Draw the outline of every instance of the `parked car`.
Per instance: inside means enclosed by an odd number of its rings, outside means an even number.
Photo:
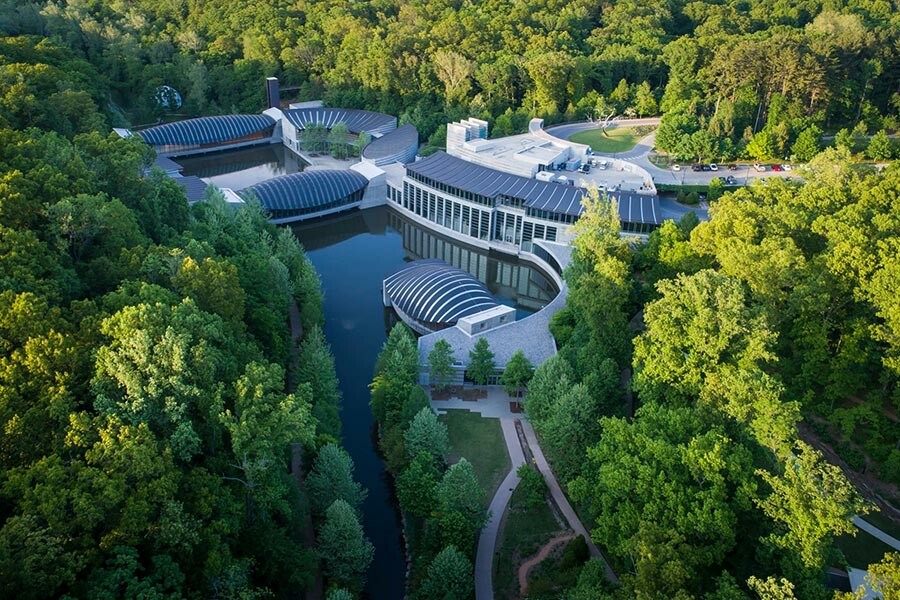
[[[708,172],[712,170],[710,166],[711,165],[701,165],[701,171],[706,172]]]
[[[681,166],[678,164],[673,164],[672,166],[672,170],[677,172],[681,170]]]
[[[755,170],[759,172],[765,172],[766,170],[766,166],[759,163],[755,163],[754,166]]]
[[[724,182],[728,185],[736,185],[736,180],[734,176],[729,175]]]
[[[692,165],[691,169],[693,170],[691,171],[698,172],[702,170],[702,169],[701,165]]]
[[[784,171],[791,171],[792,169],[791,165],[787,164],[785,164],[781,166]]]
[[[581,172],[586,174],[590,172],[590,165],[586,164],[585,164],[581,166],[580,169]]]
[[[709,165],[709,169],[714,172],[717,172],[719,169],[718,165],[714,163]]]
[[[738,167],[737,166],[736,164],[728,164],[727,167],[729,171],[736,171]]]
[[[784,170],[782,166],[777,164],[773,165],[772,166],[772,170],[776,172],[780,172]]]

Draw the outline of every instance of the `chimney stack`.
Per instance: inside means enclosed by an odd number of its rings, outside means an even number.
[[[280,91],[279,80],[275,77],[268,77],[266,80],[266,87],[268,108],[280,108]]]

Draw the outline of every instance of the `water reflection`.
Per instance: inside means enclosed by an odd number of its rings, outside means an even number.
[[[177,158],[173,159],[184,167],[182,173],[199,177],[217,186],[240,190],[260,182],[277,176],[299,172],[307,166],[305,162],[292,152],[288,151],[280,144],[270,144],[251,148]]]
[[[369,572],[365,593],[368,598],[393,600],[404,596],[405,572],[400,523],[393,491],[373,434],[374,420],[369,404],[369,388],[375,362],[394,318],[393,311],[383,306],[381,286],[383,279],[410,261],[422,258],[439,258],[468,271],[485,283],[499,301],[517,308],[517,319],[530,314],[550,301],[557,292],[552,283],[539,271],[512,258],[466,247],[418,226],[385,207],[356,211],[296,225],[292,230],[304,246],[321,279],[324,293],[325,333],[334,354],[343,400],[342,409],[343,445],[354,460],[356,477],[369,491],[363,506],[363,527],[377,550]]]

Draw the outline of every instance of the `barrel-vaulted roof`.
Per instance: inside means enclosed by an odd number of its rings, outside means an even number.
[[[467,272],[436,259],[427,259],[413,262],[384,280],[384,290],[392,305],[414,320],[436,329],[453,325],[461,318],[498,306],[496,301],[483,283]]]
[[[366,177],[352,170],[313,170],[276,177],[247,188],[257,197],[264,208],[271,210],[293,210],[323,206],[346,197],[365,188],[368,182]]]
[[[362,158],[377,165],[388,164],[394,162],[408,163],[414,159],[418,149],[419,141],[418,130],[411,124],[405,124],[368,144],[363,151]]]
[[[406,165],[407,172],[421,176],[467,192],[491,198],[503,196],[522,200],[525,207],[557,213],[578,216],[584,211],[581,201],[587,191],[581,188],[554,182],[545,182],[495,170],[439,151],[421,160]],[[617,200],[620,218],[624,221],[640,223],[660,223],[657,209],[658,197],[628,192],[606,192],[607,197]]]
[[[305,108],[284,110],[285,118],[293,125],[302,130],[314,124],[322,126],[330,130],[339,122],[343,122],[351,133],[357,134],[362,132],[366,132],[374,135],[382,135],[396,129],[397,119],[391,115],[358,109],[326,108]]]
[[[238,114],[195,118],[156,126],[135,132],[149,144],[156,146],[171,145],[190,146],[220,143],[240,138],[272,128],[275,124],[275,120],[265,114]]]

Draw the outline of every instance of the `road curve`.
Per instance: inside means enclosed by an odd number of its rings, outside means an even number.
[[[596,155],[620,159],[635,163],[649,172],[655,183],[683,185],[708,185],[712,179],[726,175],[733,175],[739,185],[748,185],[754,180],[765,180],[773,178],[797,178],[797,173],[790,171],[772,171],[758,172],[749,165],[741,165],[734,171],[719,171],[693,172],[689,163],[684,163],[680,171],[659,168],[649,160],[649,153],[653,150],[655,143],[655,131],[643,138],[630,150],[618,153],[595,153]],[[564,140],[569,140],[574,134],[601,128],[599,123],[579,122],[552,126],[546,129],[547,133]],[[614,121],[608,128],[632,126],[654,126],[659,124],[660,119],[656,117],[643,119],[622,119]]]

